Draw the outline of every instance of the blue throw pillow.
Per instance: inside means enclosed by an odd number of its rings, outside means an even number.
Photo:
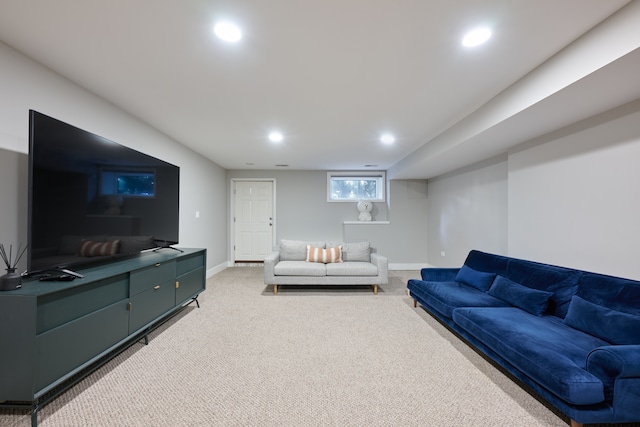
[[[485,292],[490,288],[495,278],[496,274],[494,273],[489,273],[478,271],[464,265],[460,269],[456,276],[454,280],[457,282],[460,282],[478,289]]]
[[[565,320],[565,324],[606,341],[612,344],[623,345],[635,345],[640,344],[640,316],[635,315],[613,310],[593,303],[585,300],[577,296],[573,296]]]
[[[499,275],[498,274],[489,290],[488,294],[504,301],[512,305],[540,317],[546,310],[549,304],[549,300],[553,293],[545,291],[534,289],[521,285]]]

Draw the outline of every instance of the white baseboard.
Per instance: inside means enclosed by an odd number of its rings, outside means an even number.
[[[389,263],[388,268],[390,271],[395,270],[420,270],[423,268],[429,268],[432,266],[426,263]]]
[[[224,262],[212,268],[207,270],[206,275],[207,279],[229,267],[228,263]]]

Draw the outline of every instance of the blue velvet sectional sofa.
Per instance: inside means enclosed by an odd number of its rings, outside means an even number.
[[[409,280],[408,285],[409,293],[422,307],[568,417],[574,427],[583,424],[640,422],[640,282],[486,253],[472,250],[461,268],[428,268],[421,271],[422,280]]]

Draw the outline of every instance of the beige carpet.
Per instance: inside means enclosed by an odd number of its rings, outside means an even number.
[[[490,426],[566,426],[567,422],[552,412],[455,337],[420,308],[414,309],[405,289],[407,279],[417,277],[417,272],[391,272],[390,284],[381,288],[376,297],[368,287],[346,289],[330,288],[282,287],[277,297],[262,282],[262,268],[241,267],[227,269],[208,280],[208,290],[200,296],[201,309],[192,306],[151,334],[149,345],[136,344],[41,410],[39,416],[40,427],[69,426]],[[30,426],[29,414],[5,410],[0,413],[0,426]]]

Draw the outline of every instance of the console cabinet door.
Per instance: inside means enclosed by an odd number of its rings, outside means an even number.
[[[205,289],[205,283],[206,279],[205,275],[206,255],[205,250],[191,255],[182,257],[178,259],[176,272],[177,276],[176,283],[176,292],[175,305],[177,306],[182,304],[194,297]]]
[[[176,262],[174,260],[164,263],[160,263],[131,272],[130,277],[130,296],[136,295],[142,292],[145,292],[157,285],[168,280],[173,280],[176,276]]]
[[[175,278],[155,285],[149,289],[130,298],[130,306],[129,333],[132,334],[157,318],[171,310],[175,305]]]
[[[38,335],[36,339],[37,354],[35,390],[39,390],[55,382],[60,383],[59,379],[64,379],[78,367],[95,358],[101,353],[128,336],[128,321],[127,302],[124,300],[67,323]]]
[[[129,284],[128,273],[100,280],[77,287],[39,297],[37,301],[37,333],[39,334],[89,314],[95,311],[120,301],[127,300],[129,296]]]
[[[204,268],[200,268],[176,278],[176,293],[175,304],[179,305],[194,297],[204,289],[203,285],[204,281]]]

